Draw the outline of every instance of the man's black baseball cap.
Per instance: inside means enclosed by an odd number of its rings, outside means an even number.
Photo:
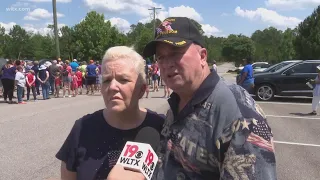
[[[147,44],[144,49],[143,53],[143,57],[149,57],[155,54],[156,50],[156,43],[158,42],[162,42],[170,44],[173,46],[179,47],[183,47],[189,45],[192,43],[194,43],[199,45],[204,48],[204,40],[202,36],[196,26],[189,18],[185,17],[169,17],[164,20],[156,29],[155,34],[155,39]]]

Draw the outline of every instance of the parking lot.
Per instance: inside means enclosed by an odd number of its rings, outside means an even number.
[[[320,116],[311,116],[307,114],[311,112],[311,98],[302,97],[298,98],[286,97],[276,97],[272,102],[257,102],[262,107],[274,134],[276,154],[277,168],[278,180],[318,180],[320,176],[320,131]],[[223,78],[230,82],[235,82],[235,74],[222,74]]]
[[[0,176],[0,180],[14,180],[18,179],[33,180],[41,180],[59,177],[59,170],[60,162],[53,157],[64,141],[74,123],[75,120],[86,114],[94,111],[103,108],[102,96],[88,96],[84,95],[75,98],[53,99],[46,101],[31,102],[25,105],[11,105],[0,103],[0,110],[1,114],[0,123]],[[311,116],[307,115],[311,110],[311,99],[302,98],[298,99],[289,98],[278,98],[272,102],[258,102],[264,111],[275,136],[275,142],[278,180],[318,180],[320,176],[320,116]],[[150,93],[151,98],[141,100],[141,105],[163,113],[168,107],[165,98],[159,98],[163,95],[162,92]],[[233,80],[233,75],[224,74],[225,79]]]

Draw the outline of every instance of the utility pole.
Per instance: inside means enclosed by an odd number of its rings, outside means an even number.
[[[147,10],[152,10],[153,12],[153,26],[154,24],[153,30],[155,34],[156,24],[156,11],[162,9],[160,8],[153,7]]]
[[[153,14],[153,27],[154,37],[156,34],[156,11],[161,9],[162,8],[151,7],[153,8],[149,8],[148,10],[152,10]],[[155,54],[153,57],[155,61]]]
[[[56,4],[56,0],[52,0],[53,10],[53,16],[54,26],[54,30],[55,42],[56,46],[57,58],[60,58],[60,52],[59,43],[58,30],[57,17]]]

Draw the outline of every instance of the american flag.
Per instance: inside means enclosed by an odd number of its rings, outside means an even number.
[[[267,124],[265,120],[253,120],[257,123],[252,123],[252,132],[257,135],[265,139],[265,140],[270,141],[273,136],[271,130],[271,129]]]
[[[249,135],[247,139],[247,141],[258,146],[262,148],[264,148],[272,152],[274,152],[273,144],[272,140],[273,136],[271,130],[271,128],[267,125],[265,121],[257,120],[253,120],[256,122],[249,124],[253,127],[249,128],[251,129],[251,133]]]
[[[157,35],[158,34],[162,32],[162,29],[160,28],[156,28]]]
[[[110,153],[109,151],[107,155],[108,163],[109,167],[112,167],[116,164],[119,157],[121,153],[121,151],[110,151]]]

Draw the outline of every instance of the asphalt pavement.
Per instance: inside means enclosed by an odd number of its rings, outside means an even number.
[[[15,180],[19,179],[30,180],[41,180],[53,178],[59,178],[60,163],[55,157],[56,152],[58,151],[68,134],[76,119],[93,112],[104,107],[102,96],[98,95],[92,96],[83,95],[73,98],[63,98],[47,100],[45,101],[41,100],[23,105],[10,105],[0,102],[0,180]],[[311,111],[311,100],[304,98],[296,99],[278,98],[274,101],[270,102],[259,102],[259,103],[267,116],[275,137],[275,142],[277,166],[278,180],[317,180],[320,176],[320,116],[310,116],[306,115]],[[163,88],[158,92],[152,92],[148,99],[145,98],[140,101],[141,106],[163,113],[165,112],[168,107],[166,100],[163,96]],[[219,74],[229,81],[233,83],[236,77],[232,74],[225,73],[230,65],[218,66]]]

